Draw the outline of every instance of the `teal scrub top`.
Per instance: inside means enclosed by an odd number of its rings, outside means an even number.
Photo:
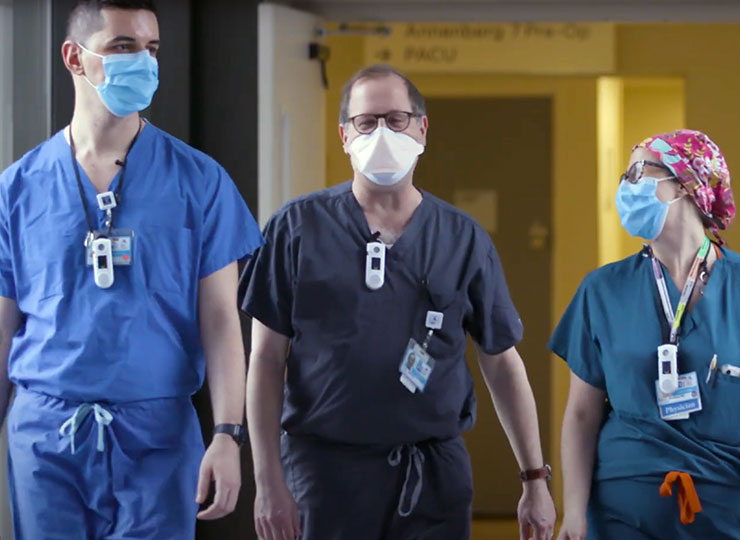
[[[655,389],[657,374],[657,347],[667,341],[668,332],[649,258],[642,252],[594,271],[586,276],[559,323],[547,347],[565,360],[573,373],[587,383],[606,392],[611,409],[599,433],[594,478],[600,480],[661,476],[672,470],[688,471],[694,478],[730,486],[740,486],[740,378],[716,372],[710,384],[705,383],[711,358],[717,354],[718,365],[731,364],[740,367],[740,255],[722,248],[722,255],[714,265],[703,295],[684,317],[679,336],[678,364],[680,374],[696,371],[704,410],[691,414],[688,420],[665,421],[660,418]],[[681,294],[663,268],[674,310]]]

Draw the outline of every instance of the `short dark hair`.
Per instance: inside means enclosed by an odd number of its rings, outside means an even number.
[[[146,10],[150,11],[156,15],[157,12],[153,0],[79,0],[76,6],[72,11],[68,19],[67,32],[67,38],[79,42],[86,40],[90,35],[103,28],[103,19],[100,11],[105,8],[135,10]]]
[[[424,99],[417,88],[406,76],[396,69],[389,65],[385,64],[373,64],[360,70],[349,79],[343,88],[340,102],[339,113],[339,124],[346,124],[349,120],[349,114],[348,110],[349,102],[352,90],[355,84],[363,80],[375,80],[394,75],[402,79],[406,86],[412,109],[412,113],[416,116],[426,116],[426,107]]]

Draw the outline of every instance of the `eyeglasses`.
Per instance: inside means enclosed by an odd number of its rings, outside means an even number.
[[[361,114],[350,118],[351,123],[360,134],[367,134],[371,133],[377,128],[379,119],[384,119],[386,127],[395,132],[401,132],[408,128],[412,117],[417,116],[413,113],[404,111],[391,111],[384,114]]]
[[[669,176],[661,179],[675,178],[675,177],[672,171],[665,165],[661,163],[645,160],[638,160],[632,164],[626,172],[620,176],[620,182],[625,181],[632,184],[639,182],[643,175],[645,165],[656,167],[664,170],[668,172]]]

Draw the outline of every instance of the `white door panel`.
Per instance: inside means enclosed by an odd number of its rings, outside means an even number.
[[[258,212],[260,224],[264,225],[268,218],[285,202],[293,197],[325,187],[325,99],[319,62],[309,58],[309,44],[317,39],[315,31],[323,22],[314,15],[271,3],[259,5],[259,58],[258,65],[259,147]]]

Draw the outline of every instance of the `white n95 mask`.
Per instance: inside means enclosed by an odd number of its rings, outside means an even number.
[[[405,134],[395,132],[383,126],[378,126],[372,133],[358,136],[349,144],[348,150],[354,169],[376,184],[384,186],[390,186],[396,184],[406,176],[414,164],[417,157],[424,152],[424,147],[411,137]]]

